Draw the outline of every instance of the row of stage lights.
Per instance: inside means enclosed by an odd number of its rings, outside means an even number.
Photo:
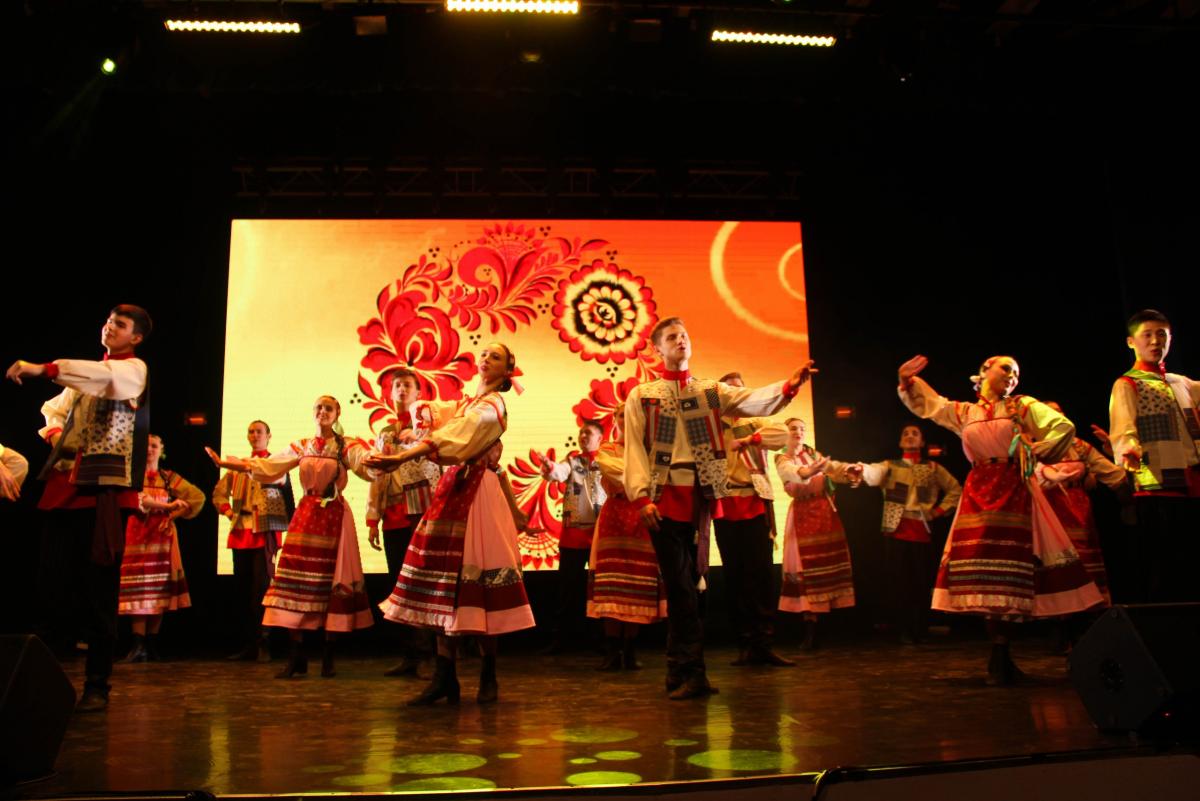
[[[579,0],[445,0],[446,11],[459,12],[532,14],[547,15],[578,15],[580,8]],[[164,22],[165,29],[174,32],[206,32],[272,34],[299,34],[302,28],[298,22],[189,20],[170,19]],[[792,46],[831,47],[837,42],[835,37],[773,32],[733,31],[717,29],[712,31],[711,41],[721,43],[759,44]]]

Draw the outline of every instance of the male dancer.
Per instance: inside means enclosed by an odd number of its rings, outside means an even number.
[[[651,535],[668,596],[667,690],[672,701],[705,696],[715,691],[707,680],[703,655],[703,629],[699,612],[696,561],[696,530],[705,530],[713,502],[728,495],[725,445],[719,434],[720,416],[767,416],[782,410],[815,371],[810,360],[788,379],[757,390],[733,387],[716,381],[691,378],[688,368],[693,349],[683,320],[673,317],[660,320],[650,336],[665,365],[660,379],[636,386],[627,398],[625,415],[626,447],[625,493],[638,506]]]
[[[713,518],[714,531],[724,570],[729,618],[739,638],[739,655],[732,665],[766,665],[780,667],[794,666],[795,662],[779,655],[772,650],[773,621],[777,595],[774,585],[772,566],[774,531],[773,492],[766,471],[766,451],[786,448],[788,440],[787,429],[766,419],[724,416],[722,422],[727,468],[726,485],[727,495],[716,502]],[[718,380],[732,387],[745,388],[740,372],[730,372]]]
[[[925,635],[933,581],[934,556],[929,522],[954,512],[962,493],[961,485],[942,465],[924,458],[922,452],[925,444],[922,429],[910,423],[902,428],[899,443],[902,453],[901,458],[860,465],[863,480],[871,487],[882,487],[884,498],[882,525],[885,567],[892,590],[892,606],[901,641],[910,644],[921,641]]]
[[[40,477],[47,482],[39,507],[48,512],[43,533],[40,586],[46,589],[51,640],[58,640],[78,616],[88,647],[84,692],[76,708],[78,712],[97,711],[107,708],[116,632],[120,567],[124,546],[126,521],[137,505],[144,474],[149,425],[146,364],[133,352],[151,333],[152,321],[143,308],[125,303],[113,308],[101,329],[101,342],[106,351],[103,361],[61,359],[42,365],[19,360],[6,371],[6,377],[19,385],[27,378],[42,377],[65,388],[41,408],[47,424],[39,433],[53,448]]]
[[[1115,462],[1133,474],[1139,533],[1137,546],[1143,583],[1134,600],[1145,602],[1200,601],[1200,583],[1195,580],[1194,567],[1200,556],[1200,539],[1196,535],[1200,514],[1200,382],[1165,370],[1165,361],[1172,342],[1171,325],[1163,313],[1148,308],[1132,316],[1127,323],[1127,344],[1136,357],[1134,366],[1115,382],[1110,396],[1110,434]]]
[[[547,652],[552,653],[564,648],[570,633],[581,629],[586,619],[587,569],[596,521],[606,498],[595,457],[603,437],[603,427],[598,421],[588,420],[579,429],[580,452],[559,463],[542,458],[540,469],[543,479],[564,483],[562,531],[559,542],[558,602],[553,634]]]
[[[213,506],[232,523],[226,544],[232,550],[234,578],[242,610],[239,626],[243,648],[228,659],[270,662],[269,630],[261,624],[263,614],[262,601],[274,572],[274,557],[280,546],[280,538],[287,528],[295,509],[290,477],[286,475],[276,482],[264,484],[252,479],[248,473],[226,471],[215,486],[212,495]],[[247,440],[252,450],[250,458],[269,458],[270,426],[263,420],[254,420],[247,427]]]
[[[404,463],[393,472],[383,474],[372,482],[368,495],[367,511],[368,541],[373,549],[380,550],[380,523],[383,528],[382,541],[388,572],[394,581],[399,574],[416,527],[429,505],[441,475],[441,468],[425,457]],[[391,374],[391,399],[397,412],[397,422],[384,428],[377,437],[376,450],[386,454],[394,454],[419,442],[429,428],[428,411],[419,407],[420,390],[416,374],[406,369],[400,369]],[[385,672],[386,676],[416,676],[421,660],[433,650],[431,633],[399,623],[401,630],[402,661]]]

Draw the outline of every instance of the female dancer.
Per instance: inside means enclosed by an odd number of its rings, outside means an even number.
[[[622,669],[631,670],[641,668],[634,653],[634,642],[640,625],[653,623],[666,619],[667,599],[650,535],[641,519],[640,509],[625,498],[623,485],[624,467],[624,403],[620,403],[612,415],[617,439],[600,446],[596,458],[607,500],[600,511],[591,548],[587,611],[589,617],[603,619],[606,642],[606,654],[598,669],[608,671]]]
[[[833,501],[833,482],[848,483],[862,475],[859,466],[832,460],[805,443],[806,425],[799,417],[786,420],[788,432],[788,449],[775,457],[776,468],[787,492],[793,499],[789,508],[785,529],[782,588],[779,604],[779,610],[801,613],[805,622],[805,635],[801,647],[808,651],[815,647],[818,615],[830,612],[833,608],[849,608],[856,604],[850,555],[842,524]]]
[[[290,643],[288,663],[276,678],[290,678],[307,673],[307,657],[302,649],[304,630],[325,630],[321,676],[335,676],[333,641],[337,633],[369,627],[373,622],[364,588],[364,580],[353,517],[342,495],[351,471],[368,482],[374,477],[362,465],[370,450],[362,440],[346,438],[339,423],[341,404],[330,395],[318,397],[312,410],[317,436],[292,443],[287,450],[266,458],[239,459],[231,456],[220,459],[212,449],[205,448],[217,467],[250,473],[254,481],[275,482],[297,466],[304,495],[291,519],[274,576],[262,603],[266,608],[262,625],[289,629]]]
[[[973,463],[945,549],[935,585],[932,609],[980,615],[986,619],[993,646],[986,680],[991,685],[1011,684],[1024,676],[1011,659],[1009,645],[1010,624],[1034,617],[1053,617],[1079,612],[1104,602],[1034,477],[1035,460],[1054,464],[1063,458],[1072,443],[1075,427],[1064,415],[1030,397],[1011,395],[1019,380],[1019,366],[1013,357],[995,356],[986,360],[973,380],[978,394],[975,402],[953,402],[941,396],[916,375],[929,363],[925,356],[916,356],[899,367],[899,398],[915,415],[935,422],[961,436],[966,457]]]
[[[191,603],[183,568],[174,520],[179,517],[190,519],[198,515],[205,502],[204,494],[176,473],[158,468],[163,454],[162,438],[152,433],[148,438],[147,457],[143,488],[139,496],[139,509],[128,520],[125,536],[125,554],[121,565],[118,614],[132,617],[133,645],[124,662],[142,662],[158,657],[153,642],[160,629],[164,612],[190,607]]]
[[[427,405],[433,422],[431,430],[420,443],[397,454],[373,454],[365,464],[385,471],[422,456],[451,467],[442,476],[431,503],[414,534],[391,596],[380,606],[388,620],[438,629],[435,671],[429,686],[408,704],[425,706],[442,698],[457,704],[461,692],[456,674],[457,635],[478,634],[483,657],[477,702],[486,703],[497,701],[496,636],[535,625],[522,580],[517,535],[525,520],[514,520],[515,503],[489,453],[507,428],[507,410],[501,394],[512,388],[516,358],[502,343],[489,343],[481,350],[478,360],[479,383],[474,396],[457,401],[430,401]]]

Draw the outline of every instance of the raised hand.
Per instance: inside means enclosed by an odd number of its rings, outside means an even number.
[[[861,485],[863,479],[864,467],[863,463],[855,463],[847,467],[846,472],[848,483],[852,488],[856,488]]]
[[[236,457],[226,456],[223,460],[212,447],[205,446],[204,450],[214,464],[219,469],[226,469],[238,472],[249,472],[249,467],[247,462]]]
[[[814,362],[810,359],[793,373],[789,382],[791,386],[798,388],[807,382],[811,377],[820,371],[814,367]]]
[[[15,479],[9,470],[4,464],[0,463],[0,497],[12,501],[18,500],[20,496],[20,489]]]
[[[906,385],[928,365],[928,359],[921,355],[917,355],[907,361],[900,366],[898,373],[901,383]]]
[[[823,473],[830,460],[828,456],[823,456],[812,463],[803,467],[799,470],[800,476],[806,479],[819,473]]]
[[[40,364],[36,364],[17,359],[6,371],[5,377],[10,380],[19,385],[23,383],[22,379],[28,377],[34,377],[41,376],[44,372],[44,366]]]

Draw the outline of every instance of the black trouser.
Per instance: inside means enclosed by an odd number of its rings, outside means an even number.
[[[917,542],[885,536],[883,552],[889,589],[887,596],[891,609],[890,619],[898,630],[916,637],[923,637],[926,632],[929,610],[931,603],[933,546],[931,542]]]
[[[262,601],[270,582],[265,547],[232,549],[235,597],[242,611],[238,627],[245,643],[254,643],[261,634],[263,613]]]
[[[384,529],[382,533],[383,546],[389,574],[393,580],[386,590],[390,594],[402,568],[409,545],[415,532],[415,525],[397,529]],[[429,630],[417,628],[404,624],[397,624],[402,654],[407,657],[422,658],[433,651],[433,633]]]
[[[586,619],[587,591],[587,566],[590,556],[590,548],[559,547],[559,565],[557,573],[557,603],[554,620],[554,633],[556,637],[564,639],[579,635],[583,629]]]
[[[705,667],[703,653],[703,624],[699,606],[697,583],[699,578],[696,565],[696,529],[693,523],[663,519],[658,530],[650,533],[667,594],[668,609],[667,667],[669,679],[683,682],[705,678]]]
[[[87,644],[85,689],[94,689],[107,694],[112,670],[117,629],[117,613],[120,579],[120,554],[109,566],[93,562],[93,541],[96,536],[96,512],[92,509],[48,511],[44,513],[39,570],[39,587],[43,608],[43,622],[40,626],[49,642],[58,649],[72,644],[76,636],[82,636]],[[123,510],[121,516],[122,525],[126,524],[131,512]]]
[[[734,521],[714,520],[715,535],[722,562],[726,588],[727,608],[731,624],[738,637],[741,648],[768,649],[772,644],[774,611],[778,596],[774,586],[772,551],[769,520],[762,514],[750,519]]]
[[[1139,496],[1134,499],[1138,518],[1137,537],[1138,571],[1133,583],[1137,588],[1135,602],[1155,603],[1200,601],[1200,584],[1195,573],[1200,555],[1200,498],[1149,496]]]

